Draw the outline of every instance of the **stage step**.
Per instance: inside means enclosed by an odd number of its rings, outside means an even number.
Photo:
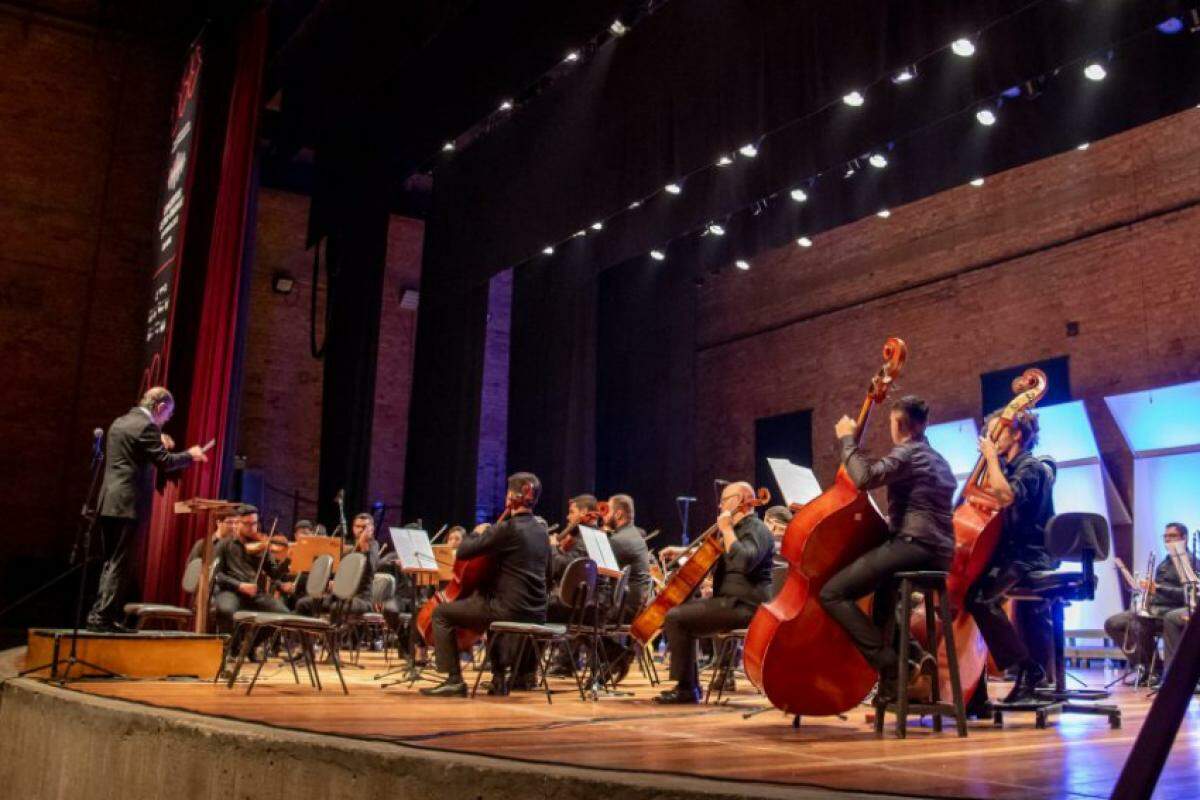
[[[77,648],[77,658],[127,678],[161,678],[178,677],[211,678],[216,673],[222,654],[222,636],[173,631],[146,631],[127,633],[96,633],[80,630]],[[58,656],[60,677],[71,647],[71,629],[34,628],[29,630],[26,668],[51,664]],[[100,671],[77,665],[70,671],[70,678],[103,675]],[[36,677],[54,677],[48,667],[30,675]]]

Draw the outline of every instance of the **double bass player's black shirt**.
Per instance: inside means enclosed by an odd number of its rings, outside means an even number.
[[[547,567],[550,557],[549,535],[545,524],[539,521],[530,513],[518,513],[477,535],[471,534],[465,536],[456,553],[458,560],[490,554],[495,560],[495,573],[491,584],[485,588],[484,593],[494,605],[501,619],[536,622],[544,622],[547,608]]]

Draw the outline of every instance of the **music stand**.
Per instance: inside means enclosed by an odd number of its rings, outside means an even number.
[[[417,665],[416,650],[416,619],[420,608],[418,590],[418,584],[427,581],[436,582],[439,575],[439,560],[435,555],[426,531],[418,529],[389,527],[389,531],[401,571],[410,578],[410,585],[413,608],[409,626],[407,664],[405,668],[390,671],[376,676],[377,680],[393,674],[403,673],[401,680],[382,684],[381,688],[407,680],[410,687],[418,680],[432,677],[425,674]]]

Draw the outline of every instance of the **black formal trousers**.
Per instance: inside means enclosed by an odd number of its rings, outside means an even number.
[[[665,616],[663,631],[667,638],[670,655],[670,678],[683,688],[698,688],[699,682],[696,647],[697,639],[748,626],[756,610],[756,605],[730,597],[711,597],[704,599],[693,599],[671,609]]]
[[[432,621],[436,667],[451,680],[461,680],[461,664],[457,641],[457,628],[484,630],[494,621],[518,621],[543,623],[545,619],[536,619],[518,620],[514,613],[496,604],[492,598],[476,593],[464,599],[438,605],[432,615]],[[492,674],[503,674],[505,665],[511,663],[515,654],[511,641],[498,641],[492,649]],[[516,670],[519,677],[525,676],[536,667],[536,659],[530,654]]]
[[[895,617],[898,581],[893,576],[899,571],[948,570],[949,559],[924,545],[906,538],[894,538],[867,552],[829,579],[820,591],[819,600],[826,612],[846,630],[856,647],[877,671],[888,672],[896,667],[896,653],[893,642],[884,640],[885,625]],[[871,618],[862,612],[856,602],[873,592],[874,598]]]
[[[971,613],[998,668],[1005,670],[1012,666],[1031,661],[1040,665],[1050,675],[1054,675],[1054,635],[1049,603],[1045,601],[1014,601],[1015,625],[1004,609],[1004,594],[1023,579],[1036,566],[1020,561],[1014,561],[997,569],[991,569],[980,578],[968,594],[966,608]]]
[[[112,517],[98,517],[92,548],[97,560],[103,560],[96,597],[87,617],[87,625],[104,626],[116,622],[123,614],[123,606],[134,598],[140,599],[140,588],[135,564],[138,550],[138,524],[136,520]]]
[[[1131,645],[1131,651],[1125,651],[1129,665],[1134,668],[1141,666],[1149,668],[1156,646],[1156,627],[1154,620],[1145,618],[1126,610],[1110,616],[1104,623],[1105,633],[1116,645],[1124,650],[1127,644]]]
[[[237,611],[248,610],[289,614],[289,610],[282,601],[270,595],[261,592],[251,598],[239,592],[228,590],[222,590],[217,593],[214,599],[216,628],[218,633],[227,634],[232,633],[234,626],[234,616]]]

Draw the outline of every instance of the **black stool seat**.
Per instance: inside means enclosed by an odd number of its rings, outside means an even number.
[[[915,584],[922,582],[940,583],[944,584],[950,574],[946,571],[925,570],[927,571],[912,571],[898,572],[893,576],[899,579],[906,579],[911,581]]]

